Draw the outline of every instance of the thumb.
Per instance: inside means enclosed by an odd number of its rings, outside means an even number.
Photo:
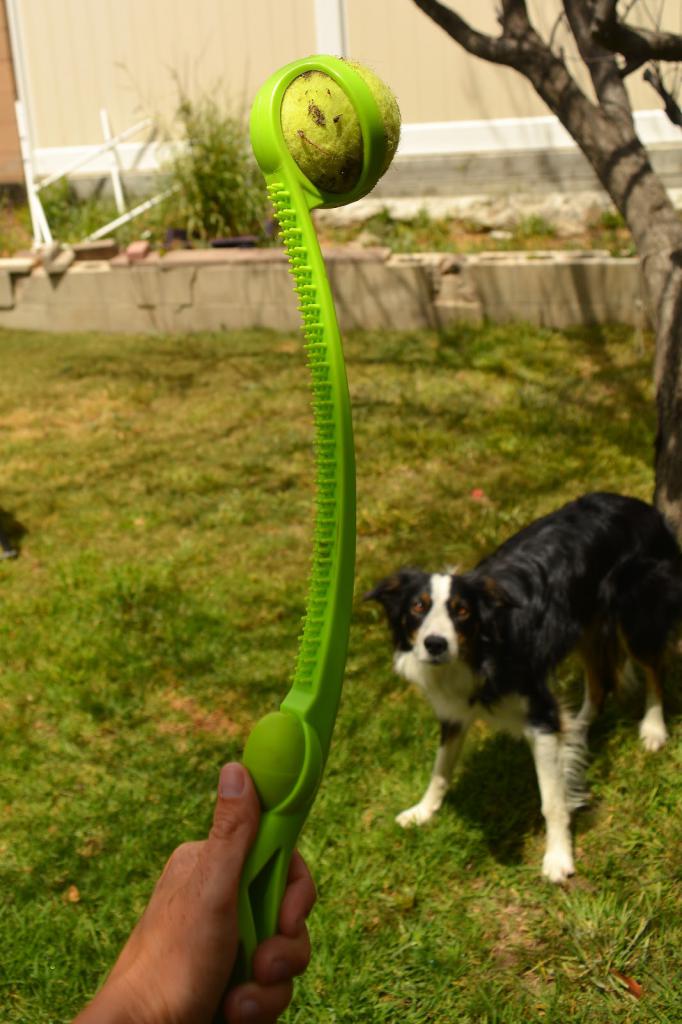
[[[204,850],[204,862],[210,886],[216,888],[215,896],[228,896],[235,891],[244,862],[257,833],[260,814],[260,803],[250,775],[243,765],[235,762],[224,765],[221,770],[212,826]]]

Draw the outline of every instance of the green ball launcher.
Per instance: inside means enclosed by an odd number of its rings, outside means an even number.
[[[260,942],[275,934],[291,856],[319,788],[329,750],[344,677],[353,597],[356,529],[355,466],[351,411],[344,360],[333,299],[311,214],[314,208],[339,206],[359,199],[373,189],[386,163],[386,137],[381,115],[371,90],[354,68],[336,57],[315,56],[291,63],[274,74],[260,89],[251,112],[251,138],[255,157],[263,173],[288,254],[291,271],[298,296],[311,381],[316,471],[316,490],[312,564],[304,624],[291,686],[279,709],[259,720],[247,740],[243,760],[253,779],[262,805],[261,826],[243,872],[239,897],[240,954],[230,986],[250,978],[253,953]],[[345,194],[324,193],[306,178],[289,153],[281,127],[281,102],[290,83],[306,71],[320,71],[332,78],[349,96],[360,123],[363,142],[363,164],[359,181]]]

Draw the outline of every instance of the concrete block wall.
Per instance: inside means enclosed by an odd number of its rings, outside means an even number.
[[[347,246],[327,251],[326,260],[341,329],[388,329],[405,330],[446,327],[461,321],[507,322],[517,320],[553,327],[616,321],[642,326],[646,319],[638,260],[626,258],[612,259],[605,253],[576,252],[528,253],[486,253],[470,256],[436,253],[393,255],[387,250]],[[130,261],[126,258],[77,261],[60,274],[26,261],[0,260],[0,328],[71,332],[81,330],[132,333],[169,333],[256,328],[293,331],[299,328],[299,315],[285,254],[280,250],[182,251]]]
[[[484,254],[468,262],[467,273],[487,319],[493,322],[504,322],[516,319],[543,326],[565,328],[573,325],[618,322],[640,325],[645,317],[644,302],[639,264],[636,258],[611,259],[605,254],[554,252],[532,254],[522,258],[509,259],[506,254]]]

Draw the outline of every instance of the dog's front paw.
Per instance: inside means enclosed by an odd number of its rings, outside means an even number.
[[[569,850],[558,849],[556,850],[548,850],[545,854],[543,861],[542,874],[555,884],[561,884],[567,881],[567,879],[575,874],[575,869],[572,856]]]
[[[419,803],[397,815],[395,821],[403,828],[408,828],[422,825],[430,820],[435,813],[435,809],[423,803]]]
[[[665,744],[668,738],[668,733],[664,723],[657,721],[647,721],[645,718],[640,725],[640,738],[644,749],[648,752],[655,752],[661,749]]]

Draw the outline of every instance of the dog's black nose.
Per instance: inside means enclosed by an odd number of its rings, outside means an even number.
[[[440,656],[446,652],[448,648],[447,640],[441,636],[433,634],[434,635],[428,635],[424,640],[424,645],[427,651],[431,656],[436,657]]]

